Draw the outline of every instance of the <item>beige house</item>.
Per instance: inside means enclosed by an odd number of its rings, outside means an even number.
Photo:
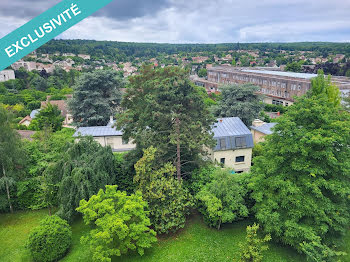
[[[257,120],[254,120],[251,127],[251,131],[253,138],[254,143],[257,143],[265,141],[265,136],[273,133],[272,128],[278,123],[266,123],[259,119],[255,119]]]
[[[253,142],[252,134],[239,117],[229,117],[227,118],[220,118],[211,131],[214,133],[214,139],[216,140],[217,144],[215,148],[209,151],[210,157],[213,161],[219,163],[223,166],[231,168],[237,173],[245,172],[250,170],[251,165]]]
[[[110,122],[107,126],[79,127],[73,136],[74,137],[87,136],[91,136],[99,143],[103,146],[110,146],[113,152],[124,152],[133,150],[137,146],[130,141],[123,141],[122,136],[123,132],[112,127],[113,123]]]

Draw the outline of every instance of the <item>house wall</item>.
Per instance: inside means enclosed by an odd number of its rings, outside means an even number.
[[[254,143],[257,143],[265,141],[265,138],[264,138],[266,135],[256,130],[251,129],[251,131],[253,138]]]
[[[94,137],[94,140],[101,144],[103,146],[111,145],[112,150],[117,151],[129,151],[135,148],[137,146],[131,142],[133,141],[129,141],[129,143],[125,144],[123,144],[123,141],[121,136],[108,136],[104,137]]]
[[[20,124],[26,126],[28,127],[30,125],[31,121],[27,120],[26,120]]]
[[[252,148],[244,148],[246,149],[227,150],[215,151],[211,151],[210,154],[212,161],[216,161],[215,160],[219,163],[220,163],[221,158],[225,158],[225,167],[233,168],[236,172],[239,171],[244,171],[242,172],[248,171],[250,170],[252,157]],[[245,158],[244,162],[242,162],[236,163],[236,157],[238,157],[239,156],[244,156]]]
[[[0,71],[0,82],[4,82],[6,81],[15,79],[15,74],[13,70],[2,70],[4,71]]]

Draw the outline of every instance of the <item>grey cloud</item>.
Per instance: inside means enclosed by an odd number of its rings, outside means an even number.
[[[95,13],[94,16],[100,16],[112,18],[118,20],[124,20],[151,15],[155,14],[162,9],[170,7],[170,4],[168,0],[115,0],[109,4],[105,7]]]

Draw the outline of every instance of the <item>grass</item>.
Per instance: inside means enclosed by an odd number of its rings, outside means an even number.
[[[188,262],[207,261],[238,261],[240,246],[238,245],[245,240],[245,227],[252,222],[248,221],[243,221],[228,225],[225,225],[220,231],[207,227],[199,216],[197,215],[190,218],[185,228],[174,234],[159,237],[159,241],[150,249],[146,251],[142,257],[135,253],[120,257],[113,257],[112,262],[136,262],[140,261],[145,262],[156,262],[160,261],[179,262],[184,261]],[[24,246],[30,230],[39,224],[39,221],[47,215],[47,210],[37,211],[17,212],[14,214],[0,214],[0,261],[9,262],[25,261],[31,262],[29,254]],[[90,255],[88,251],[88,247],[80,244],[80,237],[90,230],[81,219],[76,221],[72,224],[73,238],[72,246],[68,254],[60,261],[69,262],[83,261],[87,262],[91,261]],[[265,252],[264,262],[301,262],[306,261],[305,257],[298,254],[292,249],[287,247],[283,247],[275,243],[269,243],[269,250]],[[350,245],[344,245],[344,249],[349,255],[342,258],[341,262],[350,262]],[[345,243],[350,243],[350,230],[345,239]]]

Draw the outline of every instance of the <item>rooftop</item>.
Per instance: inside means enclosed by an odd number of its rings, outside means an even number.
[[[251,129],[255,130],[264,134],[269,135],[273,133],[271,129],[278,123],[266,123],[260,126],[251,126]]]
[[[122,136],[122,131],[116,129],[109,126],[94,126],[92,127],[82,127],[78,128],[73,137],[84,136],[102,137],[107,136]]]
[[[296,78],[310,79],[316,77],[317,75],[318,74],[301,73],[289,72],[279,71],[261,70],[241,70],[244,72],[256,73],[261,74],[275,75],[280,76]]]
[[[228,117],[224,118],[220,118],[216,119],[219,121],[213,126],[212,130],[214,134],[214,138],[224,137],[237,136],[247,135],[251,135],[250,131],[247,127],[242,121],[239,117]]]

